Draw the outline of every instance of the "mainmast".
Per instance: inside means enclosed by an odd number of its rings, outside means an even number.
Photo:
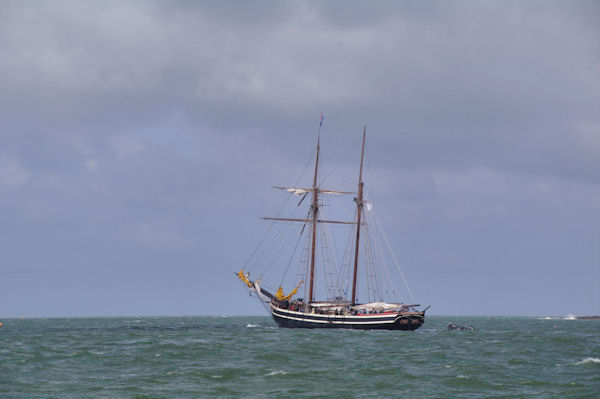
[[[309,296],[308,304],[312,303],[313,299],[314,272],[315,264],[316,239],[317,233],[318,207],[318,189],[317,185],[320,144],[320,132],[321,126],[319,126],[317,146],[316,149],[316,156],[315,167],[312,191],[313,192],[311,209],[312,213],[312,237],[311,252],[310,275]],[[322,118],[321,123],[322,125]]]
[[[356,199],[355,199],[357,207],[357,226],[355,248],[354,268],[353,275],[352,296],[351,301],[352,305],[356,304],[356,297],[357,275],[358,266],[359,250],[360,231],[362,210],[363,206],[363,190],[362,173],[363,167],[364,155],[366,132],[366,124],[363,131],[363,138],[361,154],[360,170],[359,175],[358,190]]]

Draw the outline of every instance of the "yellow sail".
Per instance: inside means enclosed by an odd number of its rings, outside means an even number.
[[[253,288],[253,287],[252,283],[248,280],[249,273],[244,274],[243,269],[241,269],[237,274],[237,275],[242,281],[246,283],[249,288]]]
[[[275,298],[281,301],[289,300],[292,296],[296,294],[298,289],[303,282],[303,279],[287,296],[284,295],[283,288],[280,286],[277,291],[275,295]]]

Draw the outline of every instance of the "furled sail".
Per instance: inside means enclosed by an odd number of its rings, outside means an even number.
[[[298,289],[303,282],[303,280],[301,280],[299,284],[287,295],[284,295],[283,288],[280,286],[275,295],[275,298],[281,301],[289,300],[292,296],[296,294]]]
[[[245,275],[242,268],[237,274],[238,278],[239,278],[244,282],[246,283],[249,288],[253,288],[253,287],[252,283],[248,280],[249,273],[245,273]]]
[[[400,308],[404,306],[404,304],[400,303],[395,303],[375,302],[371,302],[373,303],[368,303],[360,305],[357,305],[353,306],[353,309],[358,310],[369,310],[374,309],[387,310]]]
[[[273,187],[275,188],[287,191],[294,194],[298,196],[302,195],[310,191],[312,190],[310,189],[301,188],[297,188],[291,187],[292,188],[284,187]]]
[[[276,186],[272,187],[274,188],[282,190],[287,191],[296,195],[299,196],[313,191],[313,188],[305,188],[285,187]],[[356,194],[353,192],[346,191],[330,190],[322,189],[318,189],[318,192],[324,194]]]

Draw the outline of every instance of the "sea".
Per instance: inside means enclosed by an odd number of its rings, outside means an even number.
[[[268,316],[223,316],[213,317],[49,318],[0,320],[4,326],[0,328],[0,398],[382,398],[600,398],[600,320],[573,320],[527,317],[468,317],[430,316],[418,331],[308,330],[278,328]],[[474,327],[473,331],[447,330],[448,322]]]

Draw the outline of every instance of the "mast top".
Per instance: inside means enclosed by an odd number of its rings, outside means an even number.
[[[366,137],[366,125],[364,125],[363,132],[363,138],[361,154],[361,159],[359,175],[359,184],[363,184],[362,181],[363,162],[364,158],[364,153]]]

